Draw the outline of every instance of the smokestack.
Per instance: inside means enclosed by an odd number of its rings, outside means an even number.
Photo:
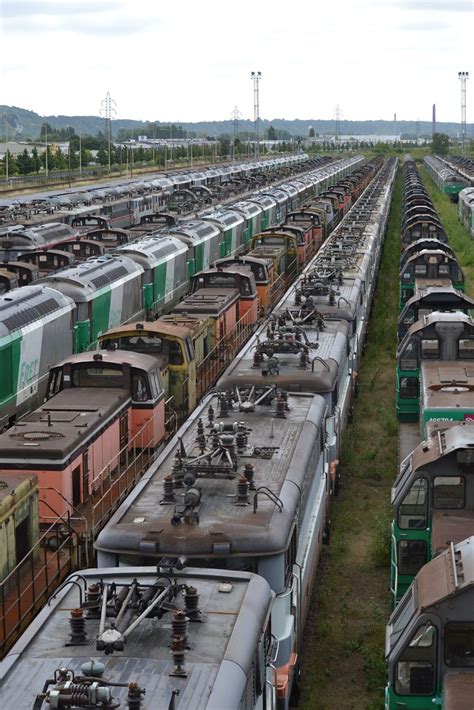
[[[436,132],[436,104],[433,104],[432,109],[432,137]]]

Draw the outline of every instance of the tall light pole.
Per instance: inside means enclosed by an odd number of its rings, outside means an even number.
[[[258,160],[260,155],[259,134],[259,123],[260,119],[259,112],[259,83],[262,77],[261,71],[256,72],[252,71],[251,74],[251,78],[253,82],[254,88],[254,112],[255,134],[255,159]]]
[[[112,135],[111,124],[112,118],[117,115],[116,104],[115,100],[111,99],[110,92],[107,92],[106,97],[101,102],[101,107],[100,114],[104,117],[106,138],[108,142],[108,172],[111,173],[111,139]]]
[[[461,82],[461,133],[462,155],[464,158],[465,154],[466,125],[466,82],[469,77],[469,72],[458,72],[458,76]]]
[[[82,178],[82,142],[81,129],[79,129],[79,167],[80,175]]]
[[[9,176],[9,160],[8,139],[8,123],[6,113],[5,115],[5,140],[6,144],[5,159],[5,167],[6,179],[8,182]]]
[[[233,138],[232,153],[232,157],[233,163],[235,160],[235,149],[236,141],[238,137],[239,125],[239,119],[243,116],[236,105],[232,113],[233,125]]]
[[[45,124],[45,141],[46,145],[45,160],[45,169],[46,179],[48,176],[48,142],[47,125],[47,121]]]

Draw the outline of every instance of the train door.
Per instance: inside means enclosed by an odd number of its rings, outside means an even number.
[[[30,519],[27,515],[19,524],[15,526],[15,540],[16,562],[18,565],[30,551]]]
[[[87,451],[83,453],[82,462],[82,468],[83,472],[82,485],[82,492],[83,500],[86,501],[89,496],[89,452]]]
[[[81,468],[82,467],[78,466],[73,469],[72,474],[72,504],[75,509],[81,502]]]
[[[120,460],[120,464],[122,465],[126,463],[127,454],[128,432],[128,413],[124,413],[126,414],[121,415],[119,425],[119,438]]]

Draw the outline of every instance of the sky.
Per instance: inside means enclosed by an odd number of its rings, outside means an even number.
[[[117,118],[183,122],[230,119],[236,105],[243,118],[253,118],[253,88],[251,71],[260,71],[260,116],[265,119],[333,119],[338,104],[342,120],[391,120],[431,120],[432,103],[436,103],[438,121],[460,121],[461,95],[458,71],[469,71],[474,85],[473,0],[234,0],[41,0],[0,0],[0,103],[30,109],[42,115],[98,115],[107,91],[115,101]],[[474,120],[474,86],[467,85],[467,121]]]

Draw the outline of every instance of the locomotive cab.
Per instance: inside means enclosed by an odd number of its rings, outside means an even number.
[[[442,431],[446,423],[439,422],[426,441],[422,442],[402,463],[400,472],[392,490],[392,510],[391,589],[394,606],[403,595],[416,574],[426,562],[444,550],[450,540],[456,544],[470,535],[474,521],[474,424],[470,422],[458,423]]]
[[[410,327],[397,351],[397,413],[400,421],[418,421],[420,404],[420,370],[424,368],[424,383],[422,393],[425,400],[422,429],[428,420],[442,416],[449,420],[462,419],[465,414],[474,409],[474,405],[468,406],[470,394],[466,388],[470,387],[471,369],[466,366],[474,360],[474,321],[467,315],[457,312],[449,313],[433,312]],[[462,406],[459,398],[455,404],[451,404],[449,414],[445,410],[444,396],[449,392],[445,387],[456,388],[464,401]]]
[[[64,390],[77,388],[122,389],[128,392],[132,402],[131,407],[132,411],[128,438],[129,442],[137,437],[141,448],[155,446],[164,438],[164,391],[159,367],[155,359],[147,355],[118,352],[85,353],[73,356],[50,370],[47,391],[47,400]]]
[[[400,272],[400,309],[411,298],[415,295],[417,288],[429,285],[448,285],[452,284],[455,288],[464,291],[464,274],[456,259],[440,250],[424,250],[408,258]]]
[[[160,319],[152,322],[130,324],[113,329],[102,335],[99,340],[99,347],[108,350],[116,349],[135,352],[152,356],[157,359],[167,401],[172,409],[176,411],[180,420],[195,408],[197,399],[196,394],[197,367],[208,353],[210,345],[210,327],[208,319],[195,319],[194,323],[180,324],[179,320],[175,322]]]
[[[237,313],[237,319],[240,324],[253,324],[257,322],[258,314],[258,298],[257,289],[254,276],[249,270],[236,266],[219,266],[215,269],[209,269],[198,274],[193,277],[191,283],[191,292],[193,293],[200,289],[212,289],[233,288],[237,290],[239,295]]]
[[[389,710],[442,707],[446,710],[464,710],[471,707],[474,690],[474,625],[472,611],[474,603],[474,536],[458,544],[454,544],[422,568],[397,607],[393,612],[386,630],[385,649],[389,678],[385,696],[385,709]]]
[[[416,294],[406,302],[400,314],[398,322],[398,341],[400,342],[412,324],[435,311],[460,311],[469,315],[474,313],[474,300],[470,298],[460,291],[451,286],[429,286],[429,287],[418,290]]]

